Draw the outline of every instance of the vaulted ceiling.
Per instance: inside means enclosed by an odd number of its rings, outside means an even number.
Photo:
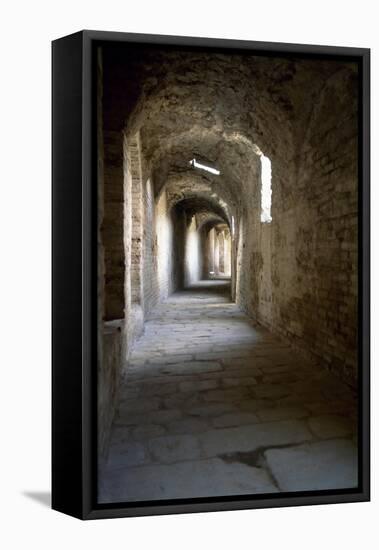
[[[259,181],[260,168],[259,155],[261,151],[271,157],[279,156],[287,160],[294,159],[306,125],[318,96],[327,79],[336,71],[341,70],[341,63],[308,59],[291,59],[253,55],[242,52],[230,53],[163,48],[127,45],[122,49],[118,44],[117,49],[104,45],[104,126],[113,129],[125,129],[127,137],[139,132],[143,158],[143,172],[153,178],[155,196],[166,190],[170,207],[187,200],[187,208],[194,212],[204,212],[205,205],[216,217],[230,222],[230,216],[246,198],[248,190]],[[190,159],[198,157],[219,169],[220,176],[195,169],[189,165]]]

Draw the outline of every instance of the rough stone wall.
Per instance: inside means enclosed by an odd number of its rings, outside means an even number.
[[[138,277],[138,265],[136,258],[140,253],[140,249],[139,242],[133,241],[134,236],[138,235],[138,229],[140,225],[141,211],[141,204],[140,181],[138,169],[136,166],[135,149],[132,148],[128,139],[123,135],[123,183],[124,211],[122,233],[124,252],[124,269],[125,273],[124,284],[124,334],[123,338],[124,346],[124,353],[120,363],[121,370],[124,370],[128,358],[134,342],[141,333],[143,326],[143,317],[141,305],[136,298],[141,296],[141,281]],[[133,209],[133,202],[136,207],[135,212]],[[133,197],[133,186],[135,192]]]
[[[98,446],[100,465],[106,458],[109,441],[111,427],[113,420],[117,401],[120,376],[120,361],[123,351],[123,331],[122,322],[118,321],[108,321],[102,328],[101,346],[102,350],[101,361],[98,371],[98,392],[97,397],[98,419]]]
[[[172,208],[170,212],[173,228],[173,249],[172,254],[173,258],[172,265],[171,287],[168,292],[172,292],[184,288],[185,282],[184,283],[185,276],[184,270],[185,258],[185,246],[187,226],[187,220],[180,209]]]
[[[211,248],[212,244],[211,239],[211,231],[213,231],[204,225],[201,229],[201,234],[200,238],[201,242],[201,252],[203,260],[202,267],[203,265],[202,274],[202,279],[210,278],[210,271],[213,271],[213,252]]]
[[[104,131],[102,106],[103,92],[103,72],[101,51],[98,52],[97,123],[97,179],[98,199],[97,205],[98,219],[97,237],[98,245],[98,263],[97,267],[98,293],[97,311],[98,319],[98,359],[97,370],[98,374],[97,399],[98,423],[98,449],[100,465],[105,460],[109,442],[110,431],[114,415],[121,372],[126,349],[126,334],[124,324],[124,262],[125,254],[122,235],[124,222],[123,153],[123,135],[119,132]]]
[[[209,250],[208,254],[209,262],[209,267],[207,270],[207,276],[212,274],[213,276],[215,273],[215,230],[213,227],[209,233]]]
[[[262,262],[262,266],[258,283],[258,293],[259,307],[261,319],[264,323],[272,329],[272,272],[271,268],[272,264],[272,257],[271,240],[272,228],[271,223],[262,223],[261,221],[259,236]]]
[[[237,240],[238,246],[237,259],[238,257],[239,282],[236,299],[249,315],[268,327],[272,328],[272,277],[271,270],[272,260],[271,241],[272,223],[261,223],[261,167],[259,156],[255,155],[254,161],[251,165],[251,169],[248,181],[249,187],[249,196],[248,207],[244,203],[242,207]],[[271,186],[274,190],[276,181],[275,171]],[[275,158],[279,161],[279,155],[277,150]]]
[[[236,225],[237,261],[236,301],[248,314],[258,320],[263,321],[261,308],[259,306],[259,287],[261,279],[263,267],[263,259],[260,235],[261,231],[260,212],[260,169],[258,156],[256,154],[252,162],[250,172],[246,182],[248,189],[249,200],[239,205],[239,214]]]
[[[201,279],[203,268],[202,262],[203,262],[201,243],[200,234],[197,227],[195,215],[187,220],[187,228],[185,242],[185,275],[184,279],[186,287],[195,283]]]
[[[215,274],[215,231],[213,227],[212,229],[209,233],[209,241],[208,239],[209,246],[208,251],[209,265],[207,271],[206,276],[213,275]]]
[[[121,319],[124,317],[124,269],[125,255],[123,237],[124,214],[123,171],[123,133],[104,129],[103,135],[104,141],[104,214],[101,233],[104,248],[105,270],[105,320]]]
[[[225,255],[225,276],[226,276],[230,277],[231,273],[231,238],[230,231],[228,230],[224,230]]]
[[[222,231],[221,230],[218,234],[218,239],[219,245],[218,249],[219,255],[219,273],[224,275],[225,271],[225,247],[224,236]]]
[[[357,190],[358,172],[356,77],[353,70],[342,69],[328,79],[320,94],[301,137],[296,158],[286,158],[284,150],[279,148],[271,153],[272,167],[272,223],[260,223],[260,173],[251,174],[249,198],[250,208],[242,206],[240,210],[237,264],[237,302],[253,317],[287,339],[305,353],[318,359],[326,366],[354,385],[357,377],[357,228]]]
[[[157,301],[161,301],[165,299],[173,292],[183,286],[183,246],[185,219],[173,209],[170,209],[167,201],[167,196],[165,191],[163,191],[157,202],[155,211],[156,227],[157,256],[158,268],[157,278],[158,292]]]
[[[142,267],[143,259],[142,255],[143,237],[143,225],[144,221],[143,217],[142,198],[142,175],[140,153],[139,138],[138,135],[127,141],[127,151],[128,155],[127,160],[130,166],[131,175],[132,181],[131,185],[132,195],[132,203],[131,214],[132,218],[131,253],[131,269],[130,273],[131,283],[131,298],[132,304],[137,304],[141,305],[142,295]]]
[[[214,274],[218,276],[220,272],[220,241],[219,236],[216,230],[215,229],[214,240]]]
[[[147,318],[150,312],[157,303],[159,294],[157,282],[157,274],[158,270],[157,259],[157,243],[155,231],[155,205],[152,181],[150,178],[145,181],[143,188],[143,204],[144,214],[143,243],[143,255],[144,259],[143,268],[143,293],[144,315]]]
[[[142,307],[143,293],[142,269],[143,255],[142,245],[143,235],[142,181],[142,176],[138,135],[127,138],[124,134],[124,154],[123,158],[124,176],[123,186],[125,203],[124,208],[124,218],[123,233],[125,264],[124,294],[125,298],[125,332],[126,360],[134,342],[143,330],[143,311]]]
[[[342,69],[328,79],[314,106],[297,160],[298,173],[292,201],[285,201],[282,207],[287,209],[278,217],[275,227],[273,269],[275,314],[274,325],[288,338],[297,345],[308,350],[351,383],[355,383],[357,374],[357,221],[358,201],[357,86],[355,71]],[[287,283],[285,287],[281,282],[285,276]],[[283,250],[290,251],[290,255],[284,256]]]

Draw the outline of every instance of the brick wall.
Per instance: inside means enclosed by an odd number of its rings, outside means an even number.
[[[357,377],[357,228],[358,195],[357,86],[354,71],[340,70],[327,81],[315,105],[307,127],[297,161],[296,202],[285,214],[292,239],[292,292],[285,296],[279,287],[275,292],[275,301],[282,304],[276,313],[276,322],[285,336],[295,343],[311,351],[332,369],[354,384]],[[273,259],[277,278],[283,270],[283,263],[277,255]],[[276,251],[283,238],[278,229],[275,238]]]
[[[143,247],[143,229],[144,221],[142,175],[140,155],[139,137],[138,134],[127,141],[127,162],[130,166],[131,178],[132,199],[131,214],[132,218],[131,249],[131,268],[130,272],[131,286],[131,303],[141,305],[143,291],[142,286],[142,267],[143,259],[142,255]]]
[[[145,181],[143,191],[144,226],[143,231],[143,255],[144,259],[143,268],[143,293],[144,315],[146,318],[157,303],[159,293],[157,281],[157,257],[156,253],[157,247],[157,243],[155,231],[155,208],[153,187],[151,177]]]
[[[195,216],[189,216],[187,219],[187,224],[185,238],[185,266],[184,283],[186,287],[197,282],[197,281],[201,279],[201,275],[203,270],[203,261],[200,235],[198,230]]]
[[[120,319],[124,317],[124,275],[125,255],[123,237],[124,209],[124,202],[123,181],[124,177],[123,160],[123,133],[118,131],[104,130],[104,214],[101,232],[104,249],[105,271],[105,320]]]
[[[298,144],[296,158],[287,158],[286,152],[278,148],[271,153],[272,167],[272,224],[260,223],[259,166],[256,174],[251,174],[248,209],[244,206],[240,209],[237,262],[237,302],[252,316],[286,338],[299,349],[321,361],[326,366],[354,385],[357,377],[357,209],[358,150],[357,145],[357,90],[354,72],[346,69],[339,71],[328,80],[321,92]]]

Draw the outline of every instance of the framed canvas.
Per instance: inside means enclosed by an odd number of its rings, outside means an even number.
[[[85,31],[53,41],[53,269],[52,508],[83,519],[365,501],[369,499],[369,54],[367,49]]]

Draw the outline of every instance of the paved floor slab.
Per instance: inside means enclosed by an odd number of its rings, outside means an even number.
[[[247,466],[242,464],[230,464],[218,459],[200,460],[169,465],[158,465],[135,468],[129,468],[109,474],[103,481],[99,496],[101,502],[139,501],[184,498],[193,498],[215,496],[224,496],[261,493],[263,494],[279,492],[264,470]]]
[[[299,491],[352,488],[357,486],[357,447],[349,440],[341,440],[337,439],[302,445],[296,447],[281,449],[273,449],[265,451],[265,456],[269,468],[281,491]]]
[[[353,416],[357,408],[353,393],[334,376],[313,362],[307,361],[294,350],[246,316],[228,297],[228,282],[205,282],[201,287],[176,293],[154,310],[132,352],[127,371],[124,375],[112,433],[108,461],[100,476],[101,496],[106,500],[143,500],[318,489],[348,486],[355,482],[357,461],[355,441],[356,423]]]

